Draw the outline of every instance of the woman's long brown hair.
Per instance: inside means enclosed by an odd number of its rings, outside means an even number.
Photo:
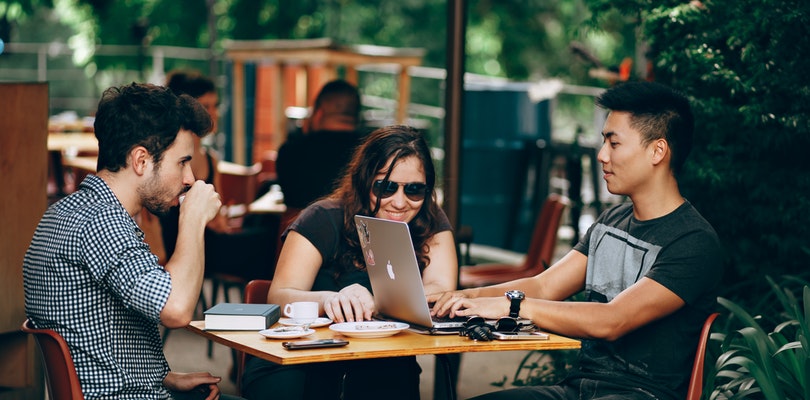
[[[422,206],[416,216],[408,223],[420,268],[424,269],[429,263],[429,248],[428,241],[437,231],[437,218],[440,212],[435,193],[436,175],[429,147],[422,134],[414,128],[402,125],[393,125],[378,129],[368,135],[364,141],[356,150],[338,187],[329,197],[341,202],[344,208],[343,225],[344,234],[348,243],[349,251],[340,256],[343,265],[352,265],[357,268],[364,269],[365,265],[354,219],[355,214],[372,216],[378,211],[380,200],[371,205],[370,196],[375,176],[380,173],[390,174],[397,162],[415,156],[422,164],[426,179],[426,195]]]

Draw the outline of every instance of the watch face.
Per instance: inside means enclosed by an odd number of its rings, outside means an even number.
[[[506,295],[509,299],[522,300],[525,298],[525,294],[521,291],[517,290],[512,290],[507,292],[506,291]]]

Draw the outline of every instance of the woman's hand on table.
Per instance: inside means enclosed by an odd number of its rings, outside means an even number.
[[[337,323],[362,321],[371,319],[375,310],[375,303],[373,297],[368,289],[358,284],[353,284],[342,289],[325,300],[323,307],[327,317]]]

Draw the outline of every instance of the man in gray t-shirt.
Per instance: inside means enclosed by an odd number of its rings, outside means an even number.
[[[679,192],[677,177],[691,147],[694,122],[689,102],[684,96],[663,85],[647,82],[631,82],[609,89],[597,99],[597,104],[610,111],[602,131],[604,141],[597,158],[601,165],[609,192],[629,197],[630,203],[618,205],[604,212],[572,250],[547,270],[536,276],[488,287],[468,289],[429,297],[427,301],[436,301],[433,312],[438,315],[479,315],[489,319],[509,314],[530,319],[541,329],[583,339],[579,366],[559,385],[525,387],[482,395],[480,399],[683,399],[686,394],[691,366],[703,321],[713,309],[722,272],[722,252],[715,230]],[[585,293],[585,302],[564,301],[579,292]]]

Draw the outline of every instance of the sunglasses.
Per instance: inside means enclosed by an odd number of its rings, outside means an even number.
[[[392,181],[380,180],[373,181],[372,190],[375,196],[382,198],[388,198],[394,195],[398,190],[401,185],[405,194],[410,201],[423,201],[427,192],[427,186],[423,183],[400,183]]]

